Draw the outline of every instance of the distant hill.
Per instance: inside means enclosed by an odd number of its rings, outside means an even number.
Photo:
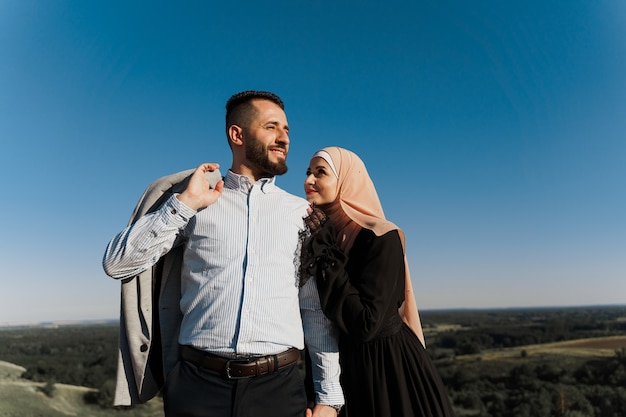
[[[126,410],[119,410],[112,408],[104,408],[97,405],[87,404],[84,399],[85,394],[96,390],[89,388],[63,384],[50,384],[34,382],[20,377],[27,369],[8,362],[0,361],[0,417],[23,417],[28,416],[51,417],[82,416],[103,417],[107,416],[128,417],[163,417],[161,401],[155,400],[145,405]]]
[[[57,328],[67,326],[86,326],[109,325],[119,325],[119,319],[101,319],[99,320],[75,320],[31,322],[16,322],[6,323],[0,322],[0,330],[10,329],[33,328]]]

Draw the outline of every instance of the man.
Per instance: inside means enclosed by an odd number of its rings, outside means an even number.
[[[336,415],[343,403],[335,331],[321,311],[315,284],[308,281],[302,287],[297,274],[301,235],[308,206],[305,200],[287,193],[275,185],[275,176],[287,172],[286,159],[289,147],[289,130],[282,100],[270,92],[247,91],[231,96],[226,106],[226,132],[233,157],[231,167],[224,179],[215,178],[219,164],[203,163],[189,175],[185,172],[161,179],[149,187],[137,206],[130,225],[110,241],[102,263],[107,274],[122,280],[122,308],[120,328],[120,362],[116,395],[116,404],[130,404],[147,401],[163,386],[164,409],[167,416],[303,416],[306,408],[306,398],[297,363],[306,338],[313,365],[317,405],[307,414],[322,417]]]

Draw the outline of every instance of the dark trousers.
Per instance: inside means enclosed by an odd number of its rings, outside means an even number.
[[[303,382],[297,364],[283,368],[272,374],[250,378],[227,380],[217,372],[205,369],[181,360],[167,377],[163,393],[165,417],[304,417],[306,408],[306,396]]]

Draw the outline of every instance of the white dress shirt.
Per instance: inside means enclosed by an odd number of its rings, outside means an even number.
[[[312,278],[301,289],[299,285],[300,233],[304,227],[303,219],[307,214],[308,201],[285,192],[275,185],[275,178],[264,178],[251,185],[248,178],[228,171],[222,194],[216,202],[196,212],[183,204],[174,195],[158,210],[144,216],[116,236],[108,245],[103,262],[106,273],[115,278],[132,277],[154,265],[160,257],[177,245],[184,245],[180,305],[183,315],[179,343],[224,356],[276,354],[292,347],[303,349],[305,336],[313,363],[313,376],[317,402],[323,404],[343,404],[343,396],[339,381],[337,335],[332,323],[322,314],[316,284]]]

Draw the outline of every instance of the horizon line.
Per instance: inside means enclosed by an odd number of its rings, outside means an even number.
[[[609,308],[626,307],[626,304],[611,303],[611,304],[568,305],[525,306],[497,307],[465,307],[443,308],[427,308],[419,310],[420,314],[427,313],[466,312],[517,310],[538,310],[561,309],[598,308]],[[64,326],[73,326],[91,324],[108,324],[119,323],[119,317],[115,318],[85,319],[67,320],[69,319],[55,320],[23,321],[5,322],[0,322],[0,330],[5,329],[23,327],[41,327],[56,328]]]

